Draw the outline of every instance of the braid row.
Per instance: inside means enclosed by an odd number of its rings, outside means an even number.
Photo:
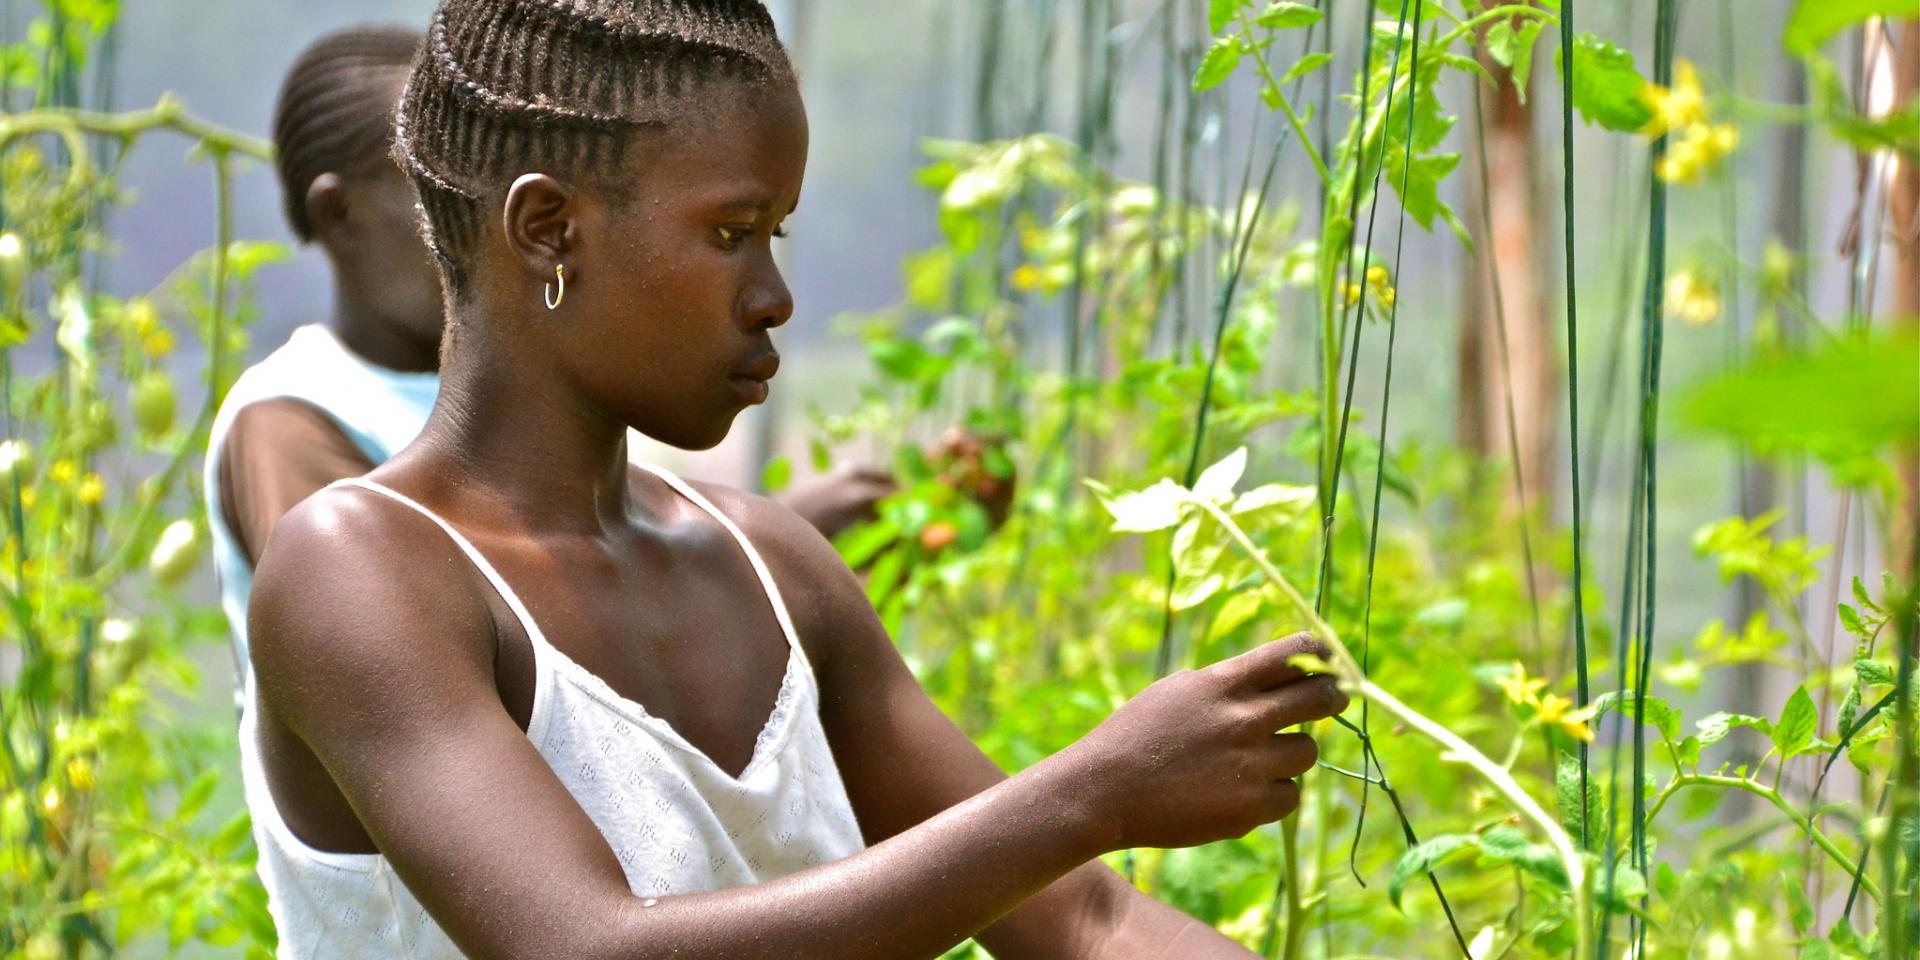
[[[531,100],[498,91],[472,78],[453,54],[446,39],[445,10],[437,11],[429,37],[430,50],[434,69],[453,89],[469,98],[482,108],[501,114],[518,115],[532,122],[547,120],[608,127],[644,121],[618,115],[569,108],[547,100]]]
[[[361,26],[323,36],[301,54],[289,72],[277,97],[272,128],[285,213],[292,230],[302,242],[312,239],[312,227],[304,208],[310,184],[321,174],[357,172],[369,165],[368,157],[378,157],[392,134],[392,90],[413,60],[420,33],[403,28]]]
[[[620,164],[627,141],[636,130],[663,127],[687,112],[689,95],[718,79],[792,81],[791,65],[760,0],[443,0],[415,64],[396,117],[396,157],[419,185],[427,235],[456,293],[462,284],[458,262],[481,232],[483,186],[529,170],[588,173]]]

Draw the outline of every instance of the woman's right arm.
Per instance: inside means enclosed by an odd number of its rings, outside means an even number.
[[[1299,648],[1277,644],[1150,688],[1077,745],[853,857],[757,886],[642,901],[631,894],[615,855],[503,706],[493,677],[494,645],[472,571],[426,523],[403,523],[355,493],[334,490],[309,500],[284,519],[256,577],[251,624],[262,708],[313,751],[398,875],[463,950],[475,957],[656,958],[896,960],[933,957],[990,924],[1060,877],[1102,853],[1126,847],[1189,844],[1240,835],[1289,811],[1297,799],[1298,752],[1279,749],[1272,731],[1325,713],[1326,696],[1303,696],[1287,657]],[[1145,725],[1162,731],[1153,756],[1136,756],[1122,746]],[[1161,794],[1192,798],[1184,807],[1137,802]]]

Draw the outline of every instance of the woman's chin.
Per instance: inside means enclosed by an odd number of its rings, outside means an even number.
[[[631,429],[648,439],[683,450],[695,452],[712,449],[724,441],[730,433],[734,420],[741,411],[735,407],[715,422],[700,424],[648,425],[630,424]]]

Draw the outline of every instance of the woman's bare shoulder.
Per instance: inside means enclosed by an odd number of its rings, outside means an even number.
[[[491,663],[494,639],[490,614],[477,572],[447,535],[424,516],[363,487],[337,486],[321,490],[290,511],[274,530],[256,572],[249,608],[250,653],[263,696],[329,697],[398,671],[443,668],[451,662]]]

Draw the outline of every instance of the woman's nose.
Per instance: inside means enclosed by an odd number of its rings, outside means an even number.
[[[770,266],[761,281],[755,284],[749,296],[745,317],[751,327],[757,329],[770,329],[782,326],[791,318],[794,308],[793,297],[777,267]]]

